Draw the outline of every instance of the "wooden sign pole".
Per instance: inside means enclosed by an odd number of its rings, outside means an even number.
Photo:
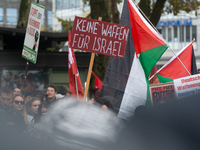
[[[92,53],[91,56],[89,68],[87,78],[86,86],[84,94],[84,99],[85,101],[88,93],[88,90],[90,82],[91,74],[93,66],[95,55],[95,53]],[[98,20],[101,21],[102,19],[102,17],[99,17]]]
[[[90,82],[91,74],[92,69],[95,55],[95,53],[93,53],[91,54],[90,65],[89,67],[87,79],[85,92],[84,95],[84,100],[86,100],[87,95]]]

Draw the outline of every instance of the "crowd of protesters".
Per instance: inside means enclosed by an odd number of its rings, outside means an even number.
[[[47,113],[49,108],[51,108],[56,100],[57,90],[56,86],[52,85],[47,86],[47,91],[45,94],[43,91],[39,91],[29,92],[22,95],[21,91],[18,87],[13,90],[8,86],[6,86],[1,89],[0,96],[0,107],[1,117],[5,121],[1,121],[1,123],[5,124],[9,129],[19,133],[20,134],[28,134],[30,135],[34,133],[34,129],[36,128],[38,123],[41,121],[43,114]]]
[[[0,92],[0,115],[2,120],[4,120],[0,122],[5,125],[9,130],[12,130],[18,134],[28,135],[32,135],[35,136],[35,131],[37,130],[39,123],[41,123],[44,117],[48,114],[48,110],[53,108],[56,101],[58,101],[65,98],[70,97],[70,94],[69,89],[67,86],[62,89],[65,89],[58,92],[57,86],[53,85],[48,85],[45,91],[45,92],[41,90],[31,91],[33,92],[28,91],[23,93],[23,92],[24,91],[19,88],[8,85],[3,87],[2,88]],[[103,98],[99,99],[99,97],[100,89],[94,89],[94,97],[93,102],[95,101],[94,105],[99,106],[104,109],[109,109],[114,111],[112,105],[107,99]],[[97,90],[98,92],[98,96],[96,96]]]
[[[54,131],[46,131],[47,129],[51,129],[51,124],[55,122],[52,121],[58,119],[57,123],[60,122],[58,126],[62,125],[62,122],[67,125],[67,123],[70,125],[74,123],[73,128],[75,128],[77,124],[82,118],[84,121],[80,123],[87,128],[91,129],[86,131],[89,137],[98,130],[97,126],[104,128],[103,124],[107,126],[109,125],[104,124],[106,118],[107,121],[118,117],[115,113],[111,103],[105,98],[99,98],[99,93],[100,89],[94,89],[94,96],[93,103],[87,103],[80,100],[77,100],[71,97],[67,87],[63,88],[66,90],[59,91],[55,85],[48,85],[46,90],[38,90],[30,92],[23,92],[20,88],[7,85],[1,88],[0,93],[0,140],[4,141],[8,140],[8,143],[0,144],[0,147],[5,146],[7,150],[10,144],[15,148],[19,148],[19,144],[20,145],[27,148],[24,137],[29,137],[37,139],[38,144],[46,148],[51,149],[54,142],[46,141],[47,143],[44,144],[42,136],[46,136],[52,132],[55,132],[56,135],[58,130]],[[13,137],[18,137],[22,139],[17,144],[13,144],[10,139],[18,140],[18,138],[16,139]],[[85,128],[81,129],[78,124],[77,131],[80,130],[80,134],[85,134]],[[63,132],[72,132],[68,125],[64,130],[63,128]],[[64,102],[64,104],[60,104],[59,108],[55,106],[60,102]],[[28,144],[32,144],[32,139],[28,141],[27,140]],[[69,115],[66,120],[65,115]],[[104,129],[106,134],[108,129]],[[77,139],[72,139],[75,143]],[[91,127],[92,122],[95,126]],[[95,94],[98,90],[98,96]],[[109,109],[113,111],[104,111]],[[61,117],[58,113],[62,113]],[[64,108],[61,107],[66,107],[66,111]],[[99,138],[97,133],[97,139]],[[113,113],[114,114],[113,118],[112,117]],[[47,118],[51,118],[50,120]],[[48,125],[46,125],[46,121]],[[111,124],[108,126],[112,126]],[[35,148],[35,144],[33,147]],[[48,137],[44,138],[47,139]],[[108,113],[111,112],[111,114]]]
[[[22,94],[20,88],[15,88],[13,89],[8,86],[2,87],[0,93],[0,148],[3,149],[40,150],[53,150],[57,149],[62,150],[66,149],[69,150],[120,150],[124,149],[128,150],[137,149],[145,150],[154,149],[179,149],[183,150],[192,149],[199,149],[200,146],[199,141],[199,130],[200,120],[198,115],[200,103],[199,98],[199,94],[193,97],[167,103],[156,107],[150,107],[140,106],[136,109],[134,117],[127,122],[117,117],[116,108],[113,107],[114,102],[109,99],[111,97],[98,97],[100,89],[94,89],[94,98],[88,103],[83,102],[73,99],[67,95],[63,96],[57,89],[56,85],[48,85],[46,91],[46,92],[37,90],[37,91]],[[113,110],[111,111],[104,111],[106,110]]]

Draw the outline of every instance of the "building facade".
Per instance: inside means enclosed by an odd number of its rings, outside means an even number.
[[[68,41],[68,33],[66,32],[64,33],[60,31],[58,32],[53,32],[53,20],[57,18],[52,19],[54,15],[53,0],[39,0],[39,4],[45,6],[45,11],[42,24],[41,32],[40,41],[37,60],[36,64],[29,63],[27,72],[28,76],[32,76],[31,82],[39,89],[44,88],[49,84],[54,84],[60,89],[64,86],[69,86],[68,71],[68,52],[56,52],[51,50],[62,42]],[[0,87],[4,86],[6,80],[6,76],[8,72],[12,72],[12,79],[19,83],[19,82],[24,75],[26,66],[26,60],[21,57],[22,50],[25,33],[25,30],[19,29],[15,29],[18,20],[20,4],[21,0],[1,0],[0,5],[0,55],[1,59],[0,72]],[[85,83],[87,75],[87,71],[89,66],[90,54],[88,53],[76,53],[77,64],[83,87]],[[63,8],[68,8],[68,5],[72,6],[73,3],[62,3]],[[80,3],[75,2],[75,6],[79,6]],[[59,28],[62,29],[61,23]],[[64,0],[61,2],[65,2],[68,0]],[[62,35],[64,37],[61,39]],[[37,0],[33,1],[36,2]]]
[[[158,31],[159,31],[169,46],[170,47],[163,55],[160,60],[157,64],[160,66],[164,65],[170,58],[174,56],[174,53],[176,53],[183,48],[188,44],[193,41],[193,46],[194,50],[198,69],[200,69],[200,35],[198,31],[199,31],[200,27],[200,17],[198,13],[194,11],[187,13],[183,11],[180,12],[180,13],[175,16],[176,15],[170,14],[162,14],[161,18],[157,26]]]

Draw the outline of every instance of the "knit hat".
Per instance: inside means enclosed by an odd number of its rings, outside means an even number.
[[[114,143],[120,130],[122,129],[123,125],[122,121],[111,111],[106,111],[94,105],[86,104],[88,103],[78,101],[71,98],[66,99],[68,100],[58,101],[45,117],[41,128],[40,135],[41,139],[45,139],[45,141],[48,141],[48,144],[52,144],[52,150],[53,147],[74,150],[104,150],[108,149],[109,145],[112,143]]]

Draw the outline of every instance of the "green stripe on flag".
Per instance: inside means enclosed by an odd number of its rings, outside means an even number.
[[[150,73],[152,69],[157,62],[160,58],[164,52],[165,52],[168,47],[167,45],[163,45],[146,51],[141,52],[139,58],[140,61],[145,73],[146,78],[148,79]]]
[[[172,82],[173,80],[174,79],[164,77],[158,74],[157,75],[157,76],[161,83],[163,83]]]

